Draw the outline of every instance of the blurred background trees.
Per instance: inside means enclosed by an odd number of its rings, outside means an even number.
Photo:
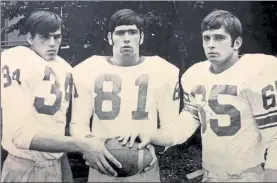
[[[276,54],[277,50],[277,14],[277,3],[273,2],[257,2],[235,1],[220,2],[200,1],[185,2],[177,1],[164,1],[160,2],[154,1],[116,1],[118,2],[108,1],[105,2],[97,1],[7,1],[1,1],[2,14],[2,18],[14,19],[14,17],[23,16],[16,23],[8,27],[2,27],[2,32],[11,32],[15,30],[19,30],[19,34],[25,34],[24,27],[25,18],[34,10],[43,9],[54,11],[61,15],[64,21],[63,41],[63,45],[70,48],[60,50],[60,54],[69,62],[74,66],[89,56],[94,54],[101,55],[111,55],[111,49],[106,41],[106,29],[109,19],[115,11],[124,8],[129,8],[134,10],[146,18],[147,24],[145,44],[142,46],[141,51],[144,55],[159,55],[184,70],[194,63],[205,59],[201,43],[200,24],[204,17],[213,10],[218,9],[223,9],[231,12],[238,16],[243,25],[244,31],[244,41],[242,49],[242,53],[251,53],[260,52],[270,54]]]
[[[229,11],[235,14],[241,21],[244,29],[243,38],[243,45],[241,50],[241,54],[250,53],[263,53],[277,55],[277,3],[273,1],[269,2],[245,1],[228,1],[224,2],[216,1],[160,1],[116,1],[48,1],[1,1],[1,37],[18,30],[18,35],[25,35],[24,25],[26,18],[31,12],[41,9],[46,9],[58,13],[62,18],[64,22],[62,49],[60,51],[60,55],[68,61],[73,67],[91,55],[111,55],[111,48],[108,44],[106,39],[108,19],[118,10],[124,8],[128,8],[134,10],[145,18],[147,25],[145,32],[145,40],[144,44],[141,48],[142,55],[159,55],[180,68],[182,73],[194,63],[205,60],[205,56],[202,46],[200,27],[201,22],[207,14],[216,9],[221,9]],[[159,158],[161,170],[161,178],[162,182],[188,182],[185,174],[201,168],[201,138],[198,131],[188,142],[170,149],[163,155]],[[84,166],[84,162],[81,156],[73,153],[70,157],[70,161],[75,178],[84,177],[80,182],[85,181],[88,173],[88,167]],[[3,26],[2,21],[5,20],[10,21],[15,19],[18,20],[8,26]],[[198,182],[202,179],[195,179],[189,182]],[[2,158],[6,155],[2,153]]]

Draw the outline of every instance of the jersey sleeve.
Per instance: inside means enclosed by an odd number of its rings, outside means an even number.
[[[179,113],[180,99],[179,95],[180,95],[179,85],[178,80],[179,69],[175,67],[174,68],[172,64],[172,67],[167,67],[168,70],[166,70],[162,72],[167,73],[166,77],[163,81],[163,85],[159,88],[157,89],[156,94],[157,100],[156,98],[157,103],[157,107],[160,121],[160,128],[166,128],[166,126],[170,123],[174,122]]]
[[[173,139],[174,139],[173,143],[175,144],[179,144],[183,143],[189,139],[194,133],[199,126],[200,124],[200,120],[198,116],[198,110],[196,104],[195,99],[191,94],[190,90],[189,89],[190,82],[194,80],[190,77],[188,73],[184,73],[182,76],[181,81],[181,88],[183,92],[183,106],[181,112],[178,116],[174,125],[173,124],[171,128],[173,135],[174,133]]]
[[[93,96],[93,83],[91,79],[91,77],[89,77],[89,72],[86,72],[87,69],[84,63],[81,63],[81,64],[74,67],[73,70],[74,86],[72,98],[72,113],[70,125],[70,134],[73,136],[85,136],[91,133],[89,125],[90,125],[90,119],[93,114],[94,107],[93,102],[94,101]]]
[[[246,94],[251,105],[253,115],[258,126],[262,134],[263,140],[265,141],[267,150],[267,155],[266,159],[265,168],[273,169],[277,169],[277,163],[276,159],[277,149],[277,108],[276,104],[277,96],[277,74],[276,70],[277,66],[277,58],[270,56],[265,56],[262,61],[265,67],[258,72],[246,85]]]
[[[9,141],[13,143],[17,148],[25,149],[29,149],[30,145],[35,133],[39,133],[38,129],[35,128],[36,124],[36,120],[32,113],[32,107],[33,105],[28,83],[23,74],[29,71],[24,70],[24,67],[19,65],[18,59],[13,52],[8,52],[8,50],[1,53],[1,69],[2,73],[1,80],[1,100],[3,123],[3,141]]]
[[[173,145],[180,144],[186,141],[195,131],[199,125],[199,121],[197,108],[193,96],[191,96],[185,81],[187,76],[183,75],[181,81],[183,86],[181,87],[183,92],[181,92],[179,83],[177,83],[178,79],[178,71],[171,79],[171,84],[167,88],[167,97],[171,100],[167,103],[163,103],[164,111],[168,111],[172,110],[170,115],[164,117],[167,123],[163,125],[166,131],[173,135],[171,136],[173,143]],[[184,93],[184,107],[179,115],[180,94]],[[160,99],[165,100],[165,96]],[[167,107],[171,106],[170,109]]]

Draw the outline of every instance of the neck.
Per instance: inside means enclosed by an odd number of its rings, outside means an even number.
[[[130,57],[125,57],[114,55],[111,59],[111,63],[115,65],[124,66],[130,66],[137,65],[140,61],[139,55],[129,56]]]
[[[226,70],[235,64],[239,59],[239,58],[238,54],[233,54],[235,55],[231,55],[233,56],[229,58],[228,61],[225,62],[221,64],[212,64],[212,68],[215,73],[219,73],[224,71]]]

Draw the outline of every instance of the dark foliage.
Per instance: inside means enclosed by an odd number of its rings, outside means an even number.
[[[111,55],[111,50],[106,41],[106,30],[109,17],[116,11],[122,8],[131,8],[144,16],[147,21],[148,25],[145,32],[146,38],[145,43],[141,49],[142,55],[159,55],[180,68],[182,73],[194,63],[205,59],[201,43],[200,24],[203,18],[211,11],[215,9],[222,9],[230,11],[237,15],[241,21],[244,29],[242,53],[252,53],[259,52],[276,55],[277,53],[277,17],[276,15],[277,3],[273,2],[250,2],[244,1],[214,2],[192,1],[194,2],[168,1],[159,2],[143,1],[119,1],[115,2],[83,1],[51,1],[1,1],[1,18],[7,18],[11,20],[15,17],[23,15],[24,17],[15,24],[2,29],[2,31],[11,32],[15,30],[20,30],[20,35],[25,33],[24,27],[25,17],[29,15],[32,11],[40,9],[48,9],[56,12],[60,14],[62,9],[62,17],[64,22],[63,39],[63,46],[67,45],[71,48],[61,50],[60,55],[66,59],[73,67],[89,56],[94,55]],[[161,182],[199,182],[202,177],[188,181],[184,175],[201,168],[201,140],[199,130],[189,141],[181,145],[170,148],[167,152],[159,156],[159,160],[161,169]],[[81,182],[85,181],[88,174],[88,167],[85,166],[81,154],[71,153],[69,156],[73,172],[77,182]],[[2,152],[2,161],[6,154]]]

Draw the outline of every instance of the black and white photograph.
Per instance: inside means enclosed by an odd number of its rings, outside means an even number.
[[[277,182],[277,3],[273,1],[62,1],[14,1],[1,0],[1,91],[0,110],[1,132],[1,182],[152,182],[159,183],[238,182]]]

